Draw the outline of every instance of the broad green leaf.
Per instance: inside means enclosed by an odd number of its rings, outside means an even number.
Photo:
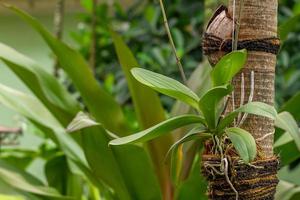
[[[184,102],[198,110],[198,104],[199,98],[194,92],[184,85],[177,81],[171,78],[165,76],[145,69],[139,68],[135,68],[131,70],[133,76],[141,83],[161,93],[179,100]]]
[[[255,139],[253,137],[250,133],[243,129],[238,128],[236,127],[232,127],[234,128],[229,128],[225,130],[226,134],[230,139],[233,145],[240,156],[246,163],[248,163],[254,160],[256,156],[257,152]]]
[[[267,117],[274,120],[277,116],[277,112],[274,107],[264,103],[260,102],[251,102],[244,105],[232,112],[225,116],[220,122],[217,128],[218,132],[221,133],[225,128],[231,124],[238,115],[240,113],[245,113],[257,115],[265,117]]]
[[[67,128],[66,131],[70,133],[73,132],[78,131],[80,130],[88,127],[100,125],[100,124],[93,120],[86,114],[81,111],[80,111],[70,123]]]
[[[242,69],[246,62],[247,58],[247,51],[245,50],[240,50],[238,51],[234,51],[224,56],[216,65],[213,69],[211,73],[212,80],[214,86],[220,86],[225,84],[229,84],[235,75]]]
[[[182,153],[183,144],[190,141],[200,141],[201,143],[208,139],[212,137],[212,135],[208,133],[205,133],[206,129],[204,128],[200,128],[196,127],[198,128],[193,129],[183,137],[173,144],[169,150],[167,157],[171,152],[171,171],[172,179],[173,183],[177,186],[179,184],[180,178],[180,174],[182,166],[182,157],[183,151]]]
[[[7,164],[2,161],[0,161],[0,179],[9,185],[13,187],[22,191],[28,192],[36,195],[40,195],[46,197],[58,199],[73,199],[70,197],[62,196],[54,189],[43,185],[37,180],[32,176]]]
[[[287,112],[283,112],[278,114],[276,119],[275,122],[275,126],[277,126],[279,128],[284,130],[290,134],[293,138],[299,150],[300,150],[300,131],[296,121],[295,120],[291,114]]]
[[[300,100],[300,92],[299,92],[296,94],[290,99],[280,108],[280,112],[286,111],[292,114],[294,118],[298,121],[300,121],[300,108],[299,104]]]
[[[72,118],[79,110],[79,105],[76,101],[58,81],[56,78],[47,72],[40,66],[32,60],[23,55],[11,48],[5,45],[0,43],[0,59],[14,72],[46,107],[49,107],[55,117],[58,119],[65,125],[70,122]]]
[[[300,14],[298,14],[294,16],[289,19],[279,27],[279,33],[281,41],[285,41],[287,38],[290,32],[294,31],[295,28],[298,23],[299,23],[300,19]]]
[[[202,96],[199,102],[199,107],[203,114],[208,125],[209,129],[214,130],[216,127],[220,112],[219,113],[220,103],[224,97],[231,93],[232,89],[233,89],[231,85],[223,85],[225,86],[221,86],[215,87],[211,89],[206,93]]]
[[[111,30],[111,34],[119,61],[126,78],[129,89],[133,103],[135,112],[137,116],[139,124],[141,129],[145,129],[165,120],[165,112],[162,106],[159,98],[156,92],[150,88],[142,84],[135,79],[132,75],[130,70],[135,67],[138,67],[138,63],[129,48],[122,39],[116,32],[112,31]],[[169,187],[164,183],[169,182],[168,176],[162,174],[168,173],[168,166],[161,162],[168,149],[171,145],[172,139],[170,135],[167,135],[154,141],[149,142],[148,145],[149,152],[151,156],[155,170],[162,186],[163,187]],[[138,194],[136,198],[143,199],[152,197],[155,199],[159,199],[158,188],[154,194],[154,192],[156,183],[149,179],[148,175],[152,172],[143,173],[136,175],[133,170],[128,169],[126,174],[131,174],[137,181],[136,185],[137,189],[136,190]],[[118,161],[121,161],[121,159],[127,156],[122,156],[118,157]],[[129,163],[128,158],[123,162]],[[140,184],[138,183],[144,180],[144,184]],[[132,177],[128,177],[128,179],[133,179]],[[147,166],[143,166],[144,170]],[[136,167],[132,167],[132,169],[136,169]],[[131,147],[132,150],[135,147]],[[119,162],[121,166],[123,164]],[[135,152],[139,152],[138,150]],[[154,195],[156,194],[156,198]]]
[[[50,33],[35,19],[29,15],[22,11],[12,6],[8,7],[13,11],[36,30],[43,38],[47,43],[57,57],[60,65],[67,74],[69,76],[80,93],[83,99],[89,110],[96,119],[107,129],[115,133],[122,135],[126,135],[129,133],[127,125],[122,111],[120,105],[116,102],[114,98],[101,88],[94,76],[89,66],[80,53],[70,47],[57,39]]]
[[[141,142],[145,142],[156,138],[164,135],[171,131],[176,129],[180,127],[192,124],[202,124],[204,123],[204,119],[198,116],[194,115],[181,115],[183,116],[174,117],[169,119],[154,126],[150,128],[132,135],[121,138],[116,139],[109,142],[110,145],[120,145],[136,143]]]

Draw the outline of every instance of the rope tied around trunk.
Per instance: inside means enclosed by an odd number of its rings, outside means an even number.
[[[278,179],[276,175],[279,167],[279,163],[277,157],[270,158],[257,160],[250,164],[246,164],[240,161],[239,157],[229,157],[231,158],[226,160],[230,161],[229,166],[228,164],[227,178],[224,173],[215,173],[222,171],[222,162],[221,157],[217,155],[206,154],[202,156],[202,173],[209,183],[208,188],[208,195],[209,199],[214,200],[236,200],[237,197],[236,192],[238,192],[238,200],[273,200],[276,191],[276,187],[278,183]],[[230,178],[230,182],[228,181],[228,177]],[[236,191],[232,190],[233,187]]]
[[[272,37],[268,38],[256,39],[252,39],[242,40],[238,41],[237,48],[238,50],[242,49],[246,49],[249,51],[254,51],[265,52],[277,55],[280,49],[280,39],[276,37]],[[216,52],[220,51],[227,52],[231,52],[232,50],[232,39],[227,39],[225,40],[210,33],[206,33],[204,34],[203,43],[203,50],[205,55],[210,55]]]

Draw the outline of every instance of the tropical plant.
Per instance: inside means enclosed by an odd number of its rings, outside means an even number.
[[[132,199],[206,199],[204,179],[199,174],[200,151],[199,144],[205,143],[205,150],[209,149],[216,155],[222,157],[222,170],[218,173],[223,173],[228,177],[226,168],[229,155],[236,157],[238,161],[253,167],[253,163],[261,152],[253,136],[240,126],[248,114],[263,116],[275,120],[278,127],[275,134],[275,150],[280,153],[283,165],[289,166],[300,157],[299,129],[289,112],[299,121],[299,113],[296,108],[299,101],[299,94],[282,106],[279,115],[272,106],[259,102],[249,102],[232,111],[225,110],[227,98],[233,90],[232,79],[244,66],[247,57],[245,51],[235,51],[223,57],[213,69],[202,66],[195,71],[188,82],[188,87],[168,77],[140,68],[131,51],[118,34],[109,30],[115,49],[129,88],[135,112],[134,118],[124,114],[124,110],[94,77],[90,68],[80,53],[61,42],[52,35],[32,17],[13,7],[9,8],[22,18],[38,32],[56,55],[60,67],[69,77],[81,97],[80,102],[52,75],[45,71],[39,64],[4,44],[0,44],[0,58],[23,82],[33,94],[26,94],[0,84],[0,103],[18,112],[47,140],[34,152],[22,152],[22,161],[34,157],[42,157],[46,162],[45,168],[46,180],[42,182],[32,175],[26,172],[25,167],[8,158],[1,158],[0,167],[0,192],[7,195],[3,198],[28,199],[32,200],[47,199]],[[159,97],[154,90],[184,102],[175,104],[172,115],[176,117],[167,118]],[[292,198],[297,198],[299,189],[291,183],[281,182],[281,193],[295,187],[288,195]],[[180,140],[174,141],[170,134],[175,128],[180,128]],[[165,157],[171,153],[171,177],[168,160],[164,165]],[[203,83],[213,83],[201,85],[199,79],[203,75]],[[145,142],[145,146],[131,144]],[[19,158],[19,154],[15,151],[15,157]],[[131,118],[137,119],[138,125]],[[184,155],[190,156],[186,160]],[[183,170],[187,173],[182,176]],[[137,129],[142,130],[136,134]],[[283,196],[279,193],[278,198]]]

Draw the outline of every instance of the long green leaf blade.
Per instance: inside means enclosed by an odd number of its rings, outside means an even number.
[[[58,144],[69,159],[73,161],[83,172],[86,176],[90,178],[92,174],[95,178],[92,177],[91,181],[97,185],[97,182],[103,180],[108,181],[108,184],[116,190],[122,199],[130,199],[130,198],[120,177],[120,172],[117,164],[113,156],[111,149],[109,149],[107,144],[102,141],[108,140],[105,131],[100,129],[90,131],[86,129],[82,136],[85,152],[83,152],[76,142],[65,132],[63,127],[60,124],[51,114],[38,99],[20,92],[14,90],[0,84],[0,103],[16,111],[40,125],[48,131],[52,131],[58,141]],[[85,157],[87,154],[88,161],[93,167],[96,165],[93,172],[91,172]],[[98,151],[101,152],[101,159],[95,160],[92,155],[99,155]],[[101,174],[97,173],[99,169],[103,170]],[[101,165],[97,166],[99,161],[101,161]]]
[[[132,74],[138,81],[147,86],[161,93],[174,98],[180,100],[197,109],[198,109],[198,105],[197,102],[199,101],[199,97],[191,90],[190,89],[179,82],[175,80],[157,73],[144,69],[140,68],[135,68],[131,70]]]
[[[248,163],[254,160],[256,156],[257,152],[255,139],[253,137],[250,133],[243,129],[238,128],[236,127],[232,127],[234,128],[230,128],[226,129],[226,133],[230,139],[241,158],[247,163]]]
[[[150,88],[142,84],[135,79],[131,73],[131,69],[139,66],[137,61],[129,48],[119,35],[115,32],[111,30],[111,34],[119,61],[126,78],[129,89],[133,103],[135,112],[141,129],[145,129],[150,127],[166,119],[165,112],[161,104],[160,99],[156,92]],[[171,185],[166,183],[170,182],[168,166],[162,162],[166,153],[172,142],[172,138],[169,134],[156,140],[152,141],[147,144],[148,149],[152,159],[156,174],[161,184],[162,191],[168,191]],[[148,176],[152,172],[147,172],[147,177],[145,177],[146,173],[141,173],[140,175],[136,175],[136,170],[133,166],[131,175],[132,174],[135,179],[140,179],[148,184],[143,184],[143,187],[139,184],[136,185],[137,189],[136,190],[138,194],[138,198],[143,199],[147,196],[149,198],[154,196],[154,186],[158,184],[156,184],[150,180],[147,180]],[[120,156],[117,160],[121,160],[125,156]],[[130,174],[129,168],[126,172]],[[128,163],[127,159],[125,162]],[[133,179],[132,177],[128,179]]]
[[[51,109],[53,115],[58,118],[65,126],[79,110],[79,105],[76,101],[67,91],[57,80],[56,78],[47,72],[40,66],[32,60],[23,55],[11,48],[5,45],[0,43],[0,59],[18,76],[35,95],[35,96],[39,98],[42,103]]]
[[[110,145],[120,145],[136,143],[141,142],[145,142],[156,138],[166,134],[171,131],[183,126],[199,123],[204,123],[204,119],[198,116],[194,115],[184,115],[172,118],[171,118],[154,126],[150,128],[132,135],[121,138],[116,139],[109,142]]]
[[[29,15],[22,11],[14,7],[10,6],[9,8],[13,11],[36,30],[43,38],[47,43],[57,57],[60,65],[63,69],[69,76],[80,93],[85,103],[94,117],[106,128],[115,133],[122,135],[126,135],[129,133],[127,125],[125,121],[123,113],[120,106],[118,104],[109,94],[102,89],[94,77],[92,72],[86,61],[84,59],[81,54],[62,42],[58,40],[50,33],[35,19]]]
[[[277,112],[274,107],[264,103],[260,102],[251,102],[249,103],[244,105],[234,111],[230,113],[221,120],[217,128],[218,130],[218,132],[222,132],[225,128],[231,124],[238,115],[240,113],[245,113],[252,114],[260,116],[267,117],[274,120],[277,116]]]

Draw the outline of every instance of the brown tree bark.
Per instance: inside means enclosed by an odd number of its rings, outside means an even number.
[[[275,75],[276,55],[264,52],[248,51],[248,58],[247,63],[241,74],[237,75],[233,83],[235,87],[235,101],[236,105],[240,105],[241,95],[241,75],[243,72],[246,92],[245,99],[248,99],[250,92],[251,80],[251,70],[254,75],[254,90],[253,101],[257,101],[266,103],[272,105],[274,104],[274,81]],[[244,0],[241,14],[240,23],[239,40],[252,40],[269,38],[273,38],[277,37],[277,8],[278,4],[277,0],[270,0],[266,1],[256,0]],[[263,139],[257,141],[258,144],[264,157],[273,157],[273,135],[268,133],[274,133],[274,121],[265,118],[253,116],[248,116],[242,127],[251,132],[256,140],[262,138],[267,134],[270,134]],[[233,0],[229,0],[229,12],[232,17],[233,13]],[[238,11],[241,0],[236,0],[236,14]]]
[[[262,200],[273,199],[278,181],[276,174],[278,167],[278,159],[273,153],[273,144],[274,122],[269,119],[252,115],[245,115],[245,117],[240,116],[237,120],[242,122],[240,127],[249,131],[254,137],[257,143],[258,151],[258,155],[255,161],[249,165],[236,162],[238,160],[237,156],[227,157],[224,163],[221,159],[221,156],[215,155],[210,155],[209,150],[210,146],[208,144],[204,153],[202,162],[204,174],[207,178],[209,183],[208,194],[210,199],[217,200],[241,199]],[[235,22],[235,34],[239,28],[238,35],[238,42],[245,41],[268,41],[270,38],[276,41],[277,35],[277,8],[278,4],[277,0],[270,0],[266,1],[256,0],[229,0],[228,12],[223,11],[223,15],[224,20],[220,20],[221,26],[223,22],[223,31],[219,30],[224,40],[231,40],[232,47],[236,45],[232,41],[232,28],[227,26],[233,18]],[[267,46],[265,50],[248,50],[248,55],[247,62],[242,71],[233,79],[234,92],[229,101],[227,112],[229,112],[248,102],[249,100],[263,102],[272,105],[274,104],[274,85],[276,58],[275,53],[270,53]],[[215,51],[213,59],[210,56],[210,61],[214,63],[226,52],[222,51]],[[211,166],[217,166],[214,173]],[[224,22],[229,22],[225,25],[224,26]],[[209,41],[203,45],[209,44]],[[220,45],[224,44],[221,41]]]

